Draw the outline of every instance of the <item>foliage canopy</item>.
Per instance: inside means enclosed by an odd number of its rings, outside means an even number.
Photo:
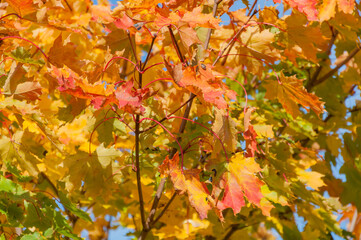
[[[360,92],[360,6],[357,0],[334,0],[274,0],[286,10],[292,8],[289,15],[280,14],[278,6],[259,7],[257,1],[243,0],[244,8],[231,12],[234,0],[176,0],[162,1],[156,0],[120,1],[113,10],[106,0],[94,5],[92,1],[66,0],[7,0],[0,2],[0,127],[0,239],[79,239],[84,230],[91,239],[107,239],[109,230],[121,226],[134,230],[130,234],[141,239],[273,239],[275,231],[285,239],[330,239],[335,235],[360,239],[361,229],[361,190],[361,106],[355,99]],[[340,222],[346,220],[350,223],[348,229],[341,229]],[[230,24],[222,24],[220,16],[229,16]],[[304,227],[298,227],[299,217],[306,220]]]

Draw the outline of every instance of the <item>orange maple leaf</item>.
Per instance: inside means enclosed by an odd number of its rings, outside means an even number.
[[[183,174],[179,166],[179,155],[180,154],[176,153],[171,161],[168,157],[168,155],[159,168],[160,173],[164,176],[170,176],[172,182],[176,190],[180,191],[180,194],[187,193],[188,195],[190,204],[192,205],[199,214],[200,218],[203,219],[207,217],[208,211],[212,208],[208,200],[212,198],[209,194],[207,189],[204,183],[200,182],[199,175],[201,169],[197,169],[185,170]]]
[[[26,15],[34,12],[37,10],[34,4],[33,5],[33,0],[6,0],[14,10],[15,12],[21,16],[25,16]]]
[[[168,64],[166,64],[168,70],[172,76],[176,84],[181,87],[186,88],[190,91],[200,96],[203,101],[213,104],[219,109],[223,109],[227,108],[227,103],[223,96],[226,96],[230,99],[236,100],[236,93],[228,88],[220,79],[216,79],[212,72],[212,66],[208,64],[200,64],[196,67],[185,67],[183,70],[181,62],[173,67]]]
[[[231,160],[228,165],[228,170],[230,171],[224,173],[222,177],[222,184],[225,190],[224,195],[222,200],[218,202],[217,207],[222,210],[226,208],[232,208],[235,215],[240,212],[241,208],[245,205],[244,197],[246,197],[249,202],[261,208],[262,208],[260,203],[263,196],[261,192],[261,187],[263,184],[263,182],[257,178],[254,174],[262,170],[256,162],[255,162],[254,158],[245,158],[242,153],[237,153]]]

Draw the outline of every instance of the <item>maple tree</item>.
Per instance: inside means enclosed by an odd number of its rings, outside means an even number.
[[[331,239],[335,236],[361,238],[360,205],[361,193],[361,106],[359,100],[353,105],[345,104],[359,95],[361,58],[359,37],[361,26],[360,3],[349,0],[284,0],[274,0],[275,5],[260,8],[257,1],[242,1],[245,7],[232,12],[233,0],[197,1],[175,0],[165,1],[120,1],[113,10],[106,0],[94,5],[92,1],[66,0],[8,0],[0,2],[0,127],[0,239],[80,239],[84,231],[90,239],[107,239],[110,231],[122,226],[132,231],[128,234],[140,239],[273,239],[276,233],[285,239]],[[281,14],[276,4],[282,4],[284,10],[292,8],[290,15]],[[222,24],[220,16],[229,16],[230,24]],[[299,226],[299,217],[305,219],[304,227]],[[343,222],[350,223],[346,228],[341,226]]]

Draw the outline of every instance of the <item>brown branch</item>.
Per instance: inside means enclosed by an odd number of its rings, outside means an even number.
[[[140,162],[140,116],[141,115],[137,114],[135,120],[135,157],[136,173],[137,189],[139,198],[140,212],[142,225],[143,229],[148,229],[148,227],[146,224],[144,205],[144,201],[141,183]],[[130,43],[133,55],[137,63],[141,66],[141,61],[139,64],[138,59],[136,54],[136,50],[133,46],[129,31],[127,31],[128,38]],[[142,88],[142,72],[139,72],[138,90]]]
[[[182,108],[186,105],[196,97],[196,95],[194,95],[190,98],[187,101],[181,105],[180,106],[165,117],[160,120],[157,121],[160,123],[161,123],[168,119],[171,116]],[[147,132],[147,131],[152,129],[157,126],[159,125],[157,124],[153,124],[152,126],[148,127],[148,128],[141,131],[139,132],[142,133]]]
[[[335,68],[331,70],[323,76],[313,83],[312,87],[313,87],[322,83],[328,79],[329,78],[333,76],[337,71],[351,60],[360,50],[361,45],[357,45],[357,47],[350,53],[346,59],[344,59],[341,63],[337,64]]]
[[[217,57],[215,61],[213,62],[212,66],[215,66],[216,64],[223,55],[224,53],[230,46],[238,37],[244,29],[245,27],[251,19],[258,11],[256,9],[249,17],[247,20],[237,32],[227,44],[225,48],[224,48],[219,52]]]
[[[171,26],[168,26],[168,27],[170,34],[173,44],[174,45],[178,56],[181,62],[184,63],[185,60],[180,50],[179,45],[178,45],[176,40],[172,29]]]
[[[211,35],[212,33],[212,29],[208,29],[208,32],[207,33],[205,42],[204,47],[205,50],[208,49],[209,44]],[[223,0],[215,0],[214,2],[213,9],[212,14],[213,12],[213,17],[217,16],[216,15],[217,10],[218,6],[222,1]]]
[[[64,1],[69,9],[70,9],[71,12],[73,12],[73,10],[71,6],[70,5],[67,0],[64,0]]]
[[[231,229],[229,231],[225,236],[223,239],[224,240],[228,240],[232,236],[235,231],[241,230],[248,227],[253,226],[257,224],[260,224],[260,222],[257,222],[247,225],[240,226],[239,224],[233,224],[231,225]]]
[[[148,229],[147,225],[146,224],[144,208],[144,203],[142,189],[141,183],[140,164],[140,115],[138,114],[136,115],[135,138],[135,149],[136,171],[137,187],[138,191],[140,208],[141,218],[143,229]],[[142,86],[142,74],[139,74],[139,88],[143,87]]]
[[[256,5],[258,1],[259,0],[255,0],[251,8],[250,9],[248,14],[246,15],[249,16],[250,16]]]
[[[224,240],[226,240],[230,239],[231,235],[232,236],[234,232],[238,230],[238,225],[236,224],[237,225],[232,225],[231,229],[229,230],[223,239]]]
[[[323,63],[328,60],[330,59],[328,58],[327,59],[323,59],[319,64],[319,65],[314,74],[307,83],[306,88],[308,90],[310,90],[313,86],[317,80],[317,79],[323,68]],[[328,57],[331,53],[332,48],[337,37],[338,33],[338,31],[335,31],[335,33],[331,27],[332,35],[332,37],[329,44],[327,49],[325,53]]]
[[[153,222],[152,220],[152,225],[150,226],[152,226],[160,220],[160,219],[164,214],[171,204],[173,200],[174,200],[177,194],[176,195],[176,191],[172,196],[171,198],[161,212]]]
[[[153,47],[156,37],[154,36],[153,36],[151,44],[145,60],[143,64],[143,66],[141,66],[141,70],[142,72],[145,68],[148,61]]]
[[[127,35],[129,40],[133,55],[135,59],[137,65],[139,63],[138,60],[136,53],[136,51],[133,45],[133,42],[131,38],[129,30],[127,30]]]
[[[151,227],[144,229],[143,229],[140,238],[139,236],[139,240],[144,239],[142,240],[146,239],[146,237],[151,228],[153,221],[158,205],[160,199],[162,195],[167,179],[167,177],[163,177],[165,178],[162,178],[158,187],[157,190],[153,203],[151,210],[147,219],[146,224]],[[193,100],[195,96],[192,92],[191,94],[187,106],[183,115],[184,118],[188,118],[189,116]],[[181,123],[181,125],[178,132],[180,133],[180,134],[184,132],[187,121],[183,119]],[[172,159],[176,153],[178,149],[174,148],[173,148],[169,156],[170,159]],[[177,139],[179,142],[181,139],[179,136]]]

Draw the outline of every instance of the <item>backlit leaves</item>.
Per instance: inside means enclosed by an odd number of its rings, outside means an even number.
[[[238,153],[229,161],[228,168],[229,172],[224,173],[223,178],[225,190],[223,199],[219,203],[220,208],[223,209],[228,207],[232,208],[235,215],[240,212],[241,208],[245,205],[245,198],[249,202],[256,205],[256,206],[260,206],[260,202],[263,197],[261,190],[263,183],[257,178],[256,174],[261,171],[259,165],[255,162],[253,158],[247,158],[243,157],[242,153]]]
[[[34,12],[37,10],[34,3],[33,4],[33,0],[6,0],[15,11],[17,13],[21,16],[25,16],[26,15]]]
[[[211,207],[208,201],[211,197],[208,193],[204,183],[200,183],[199,176],[200,171],[196,169],[192,170],[186,170],[182,172],[179,166],[179,155],[176,153],[171,161],[167,156],[160,167],[160,171],[163,176],[170,176],[171,179],[174,185],[175,190],[180,191],[180,194],[187,193],[189,200],[190,204],[194,207],[199,214],[201,219],[207,218],[207,214]]]
[[[335,213],[343,212],[345,219],[353,219],[356,209],[360,210],[361,130],[361,115],[357,101],[360,79],[359,26],[360,18],[356,11],[357,2],[346,0],[305,1],[285,0],[282,6],[259,7],[251,1],[242,1],[245,7],[234,1],[218,1],[215,7],[213,1],[165,1],[155,0],[119,1],[114,7],[106,1],[80,1],[76,0],[26,1],[8,0],[0,4],[1,27],[0,62],[0,224],[4,233],[1,237],[24,239],[78,239],[86,233],[90,239],[107,239],[107,233],[117,227],[116,222],[138,238],[143,227],[139,189],[143,191],[144,217],[155,214],[146,232],[147,238],[208,239],[254,239],[269,238],[275,230],[285,239],[328,239],[331,233],[345,239],[349,236],[336,221]],[[308,220],[304,228],[299,228],[297,215]],[[359,234],[359,224],[355,224],[354,233]],[[15,235],[14,227],[21,229],[20,235]]]
[[[308,93],[306,89],[303,87],[302,80],[297,79],[295,76],[287,77],[281,72],[280,78],[280,82],[274,81],[268,81],[266,86],[267,90],[267,94],[266,97],[270,99],[277,99],[281,103],[285,110],[289,113],[295,118],[299,115],[299,109],[297,105],[298,104],[302,105],[307,111],[312,110],[318,115],[324,112],[323,102],[321,102],[317,96],[311,93]]]

